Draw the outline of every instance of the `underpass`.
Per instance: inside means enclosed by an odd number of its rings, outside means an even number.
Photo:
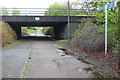
[[[18,38],[22,37],[21,36],[21,27],[35,27],[33,26],[38,27],[42,26],[45,27],[53,27],[54,29],[54,33],[55,33],[54,37],[60,39],[66,39],[68,38],[68,34],[70,35],[71,38],[71,35],[77,28],[76,24],[77,25],[81,23],[79,21],[83,20],[81,19],[89,18],[93,18],[96,16],[70,16],[69,19],[70,22],[68,26],[68,16],[13,16],[7,15],[9,16],[2,16],[2,21],[6,22],[7,23],[14,29],[17,34]],[[68,28],[69,30],[69,34],[68,32]]]
[[[3,69],[2,70],[3,72],[2,77],[5,78],[94,78],[94,75],[84,70],[84,68],[86,68],[92,66],[92,65],[87,64],[77,60],[74,57],[66,55],[65,54],[63,51],[59,50],[60,46],[57,44],[51,39],[47,37],[24,37],[26,38],[21,37],[21,27],[29,27],[38,26],[38,27],[42,26],[46,27],[50,26],[54,28],[55,38],[58,37],[56,38],[68,39],[68,27],[70,28],[70,34],[72,34],[76,28],[75,28],[77,24],[79,24],[78,20],[85,18],[94,18],[94,16],[70,16],[70,25],[68,26],[68,16],[30,16],[24,15],[15,16],[9,15],[5,16],[6,15],[2,16],[2,21],[6,22],[7,23],[14,29],[17,34],[18,38],[19,38],[18,43],[14,43],[16,44],[10,48],[3,50],[2,54],[3,60],[2,58],[3,66],[2,64]],[[9,62],[8,60],[9,58]]]

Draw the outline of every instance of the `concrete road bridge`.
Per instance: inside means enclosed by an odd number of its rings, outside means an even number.
[[[45,27],[49,27],[47,26],[51,27],[50,26],[54,28],[54,35],[55,33],[54,37],[58,38],[67,39],[68,37],[68,15],[67,11],[66,9],[58,10],[60,9],[54,10],[49,10],[49,14],[47,13],[46,15],[47,9],[44,11],[40,11],[38,8],[36,9],[33,8],[27,9],[27,12],[24,11],[24,8],[15,8],[14,10],[19,10],[19,16],[18,13],[14,13],[14,14],[11,12],[13,9],[10,8],[9,10],[8,8],[9,12],[6,16],[6,14],[1,12],[2,14],[2,21],[3,21],[9,24],[16,32],[19,38],[20,36],[21,38],[21,27],[31,27],[35,26],[36,28],[36,26],[41,27],[39,26]],[[73,31],[75,31],[76,28],[75,27],[79,24],[77,23],[81,23],[79,21],[84,18],[92,18],[96,17],[92,15],[82,16],[77,16],[69,15],[69,23],[70,21],[69,29],[70,37]],[[80,11],[76,10],[70,10],[70,13],[69,14],[74,14],[72,13],[76,14],[81,11],[79,10]],[[64,16],[58,15],[60,14],[56,12],[59,12],[62,11],[60,12],[66,16]],[[51,15],[53,14],[54,11],[55,13],[54,15],[57,15],[55,16]],[[33,10],[35,11],[32,11]],[[65,13],[62,13],[63,12]]]

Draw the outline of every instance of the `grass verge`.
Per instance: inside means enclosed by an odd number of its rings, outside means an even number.
[[[62,43],[68,43],[68,40],[59,40],[55,42]]]
[[[28,32],[28,34],[31,33],[36,33],[36,30],[28,30],[27,34]]]

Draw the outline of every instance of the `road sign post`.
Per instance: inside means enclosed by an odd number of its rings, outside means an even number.
[[[108,19],[107,15],[108,15],[107,9],[114,7],[118,6],[117,5],[117,2],[113,2],[113,3],[108,4],[98,8],[96,9],[101,10],[105,10],[105,56],[107,53],[107,29],[108,25],[106,24],[108,24],[107,17]]]
[[[107,10],[107,4],[105,7],[105,56],[107,53],[107,13],[108,15]]]

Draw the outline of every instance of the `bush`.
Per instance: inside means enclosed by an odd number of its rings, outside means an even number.
[[[43,30],[42,30],[45,35],[54,35],[54,31],[53,27],[44,27]]]
[[[79,28],[74,32],[71,42],[72,40],[72,43],[83,48],[85,51],[93,51],[91,52],[98,51],[103,51],[104,49],[104,34],[101,32],[100,31],[97,25],[93,24],[92,21],[88,20],[87,22],[87,19],[84,23],[84,21],[80,24],[83,24],[82,28],[80,25]]]
[[[27,27],[22,27],[22,31],[21,29],[22,35],[23,35],[27,34],[28,30]]]
[[[109,46],[112,50],[112,53],[116,53],[117,55],[118,51],[118,47],[119,37],[118,38],[119,34],[118,29],[119,25],[118,27],[119,22],[118,24],[118,18],[119,8],[118,7],[115,7],[108,9],[108,19],[107,17],[108,23],[108,42]],[[105,22],[105,14],[104,10],[99,10],[101,11],[97,11],[95,12],[96,16],[96,24],[101,28],[106,26],[104,26]],[[101,2],[103,3],[99,2],[96,2],[96,4],[93,4],[97,7],[99,7],[104,5],[108,3],[106,2]],[[104,32],[104,28],[100,31]],[[119,3],[118,1],[117,6]]]
[[[1,33],[0,41],[1,39],[0,44],[1,46],[5,46],[5,45],[13,43],[17,38],[15,31],[6,23],[2,22],[0,22],[0,35]]]
[[[28,29],[32,30],[36,30],[40,28],[38,27],[28,27]]]

